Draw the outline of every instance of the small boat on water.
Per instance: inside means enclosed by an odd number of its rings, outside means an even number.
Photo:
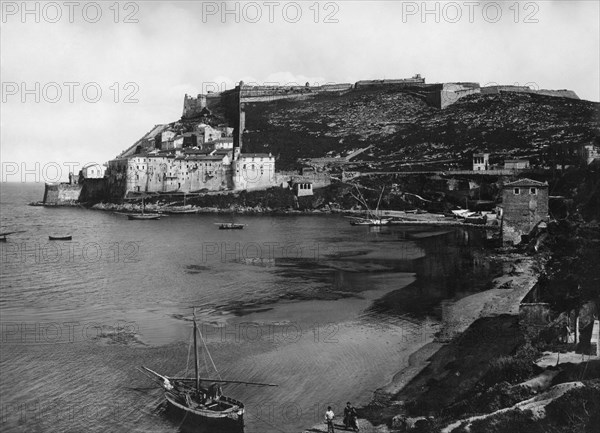
[[[170,377],[156,372],[142,365],[145,371],[151,374],[153,380],[158,381],[164,390],[167,407],[173,411],[187,423],[191,426],[211,426],[216,431],[243,431],[244,419],[244,403],[223,395],[220,383],[236,383],[260,386],[278,386],[273,384],[232,380],[212,379],[200,378],[199,367],[198,340],[201,341],[209,359],[212,360],[196,321],[196,316],[194,307],[193,322],[193,336],[195,367],[195,378]],[[202,381],[213,382],[208,387],[202,386]],[[213,366],[216,372],[216,367],[213,362]]]
[[[219,230],[239,230],[243,229],[246,225],[246,224],[235,223],[234,219],[234,215],[235,213],[232,209],[231,222],[227,222],[215,223],[219,226]]]
[[[361,218],[355,218],[354,220],[350,222],[351,225],[356,226],[379,226],[386,225],[390,224],[391,220],[390,219],[374,218],[367,219]]]
[[[63,236],[49,236],[49,240],[58,241],[68,241],[72,240],[72,235],[65,235]]]
[[[233,223],[219,223],[219,230],[230,230],[243,229],[245,226],[245,224]]]
[[[147,214],[141,213],[143,214],[127,214],[128,219],[131,220],[156,220],[161,218],[161,214]]]
[[[166,213],[171,214],[193,214],[198,213],[196,209],[168,209],[163,211]]]
[[[156,220],[160,219],[162,215],[158,213],[145,213],[145,200],[143,196],[142,199],[142,206],[141,213],[139,214],[135,213],[131,214],[127,214],[128,220]]]

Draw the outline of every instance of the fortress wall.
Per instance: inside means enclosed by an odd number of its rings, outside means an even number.
[[[540,89],[535,92],[536,94],[547,95],[545,96],[564,97],[574,99],[580,99],[576,93],[574,91],[565,89],[555,90]]]
[[[507,92],[524,93],[537,94],[556,97],[564,97],[574,99],[580,99],[574,91],[566,89],[552,90],[544,89],[536,90],[526,86],[499,85],[497,86],[489,86],[481,88],[481,94],[498,94],[501,92]]]
[[[53,184],[45,183],[44,204],[54,204],[56,205],[77,202],[79,199],[82,187],[77,184],[73,185],[65,183]]]
[[[502,91],[507,92],[527,93],[531,93],[532,89],[527,86],[498,85],[500,86],[487,86],[481,88],[481,94],[497,94]]]
[[[79,199],[80,202],[98,202],[103,200],[107,198],[107,182],[105,178],[97,178],[95,179],[85,179],[83,180],[81,193]]]
[[[394,85],[396,86],[400,85],[401,86],[427,86],[424,78],[418,78],[416,79],[400,79],[378,80],[361,80],[356,82],[354,86],[356,89],[368,87],[378,87]]]
[[[459,99],[472,94],[476,94],[480,93],[480,88],[471,88],[473,89],[468,89],[453,91],[448,91],[444,90],[440,92],[440,104],[439,108],[443,109],[459,100]]]

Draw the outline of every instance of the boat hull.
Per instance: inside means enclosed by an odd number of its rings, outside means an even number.
[[[72,236],[49,236],[49,240],[57,240],[68,241],[72,240]]]
[[[157,220],[161,218],[161,215],[156,215],[144,214],[146,215],[140,214],[139,215],[133,214],[128,214],[127,216],[129,220]]]
[[[226,433],[243,432],[244,425],[243,406],[222,412],[204,409],[193,409],[180,402],[175,395],[167,391],[165,394],[168,414],[182,421],[195,432],[201,431],[212,432],[218,431]]]
[[[220,230],[240,230],[244,228],[244,225],[242,224],[221,224],[219,227]]]

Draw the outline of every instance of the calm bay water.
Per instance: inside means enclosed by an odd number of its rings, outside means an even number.
[[[214,370],[210,358],[202,357],[203,376],[276,383],[276,389],[236,385],[225,386],[225,393],[246,403],[246,432],[296,432],[321,420],[327,404],[340,410],[348,399],[356,405],[367,404],[373,392],[406,365],[407,357],[439,328],[440,302],[479,290],[491,272],[476,234],[458,229],[447,230],[353,227],[341,216],[238,216],[235,221],[248,224],[243,231],[219,231],[214,223],[229,219],[218,215],[172,215],[157,221],[128,221],[124,215],[78,208],[31,207],[26,204],[43,198],[43,184],[1,184],[1,231],[25,230],[2,243],[0,309],[3,334],[0,361],[1,431],[51,432],[110,431],[178,432],[181,426],[161,413],[162,391],[136,369],[142,364],[171,376],[194,372],[189,350],[191,306],[197,306],[201,329],[218,371]],[[73,241],[48,241],[48,235],[72,234]]]

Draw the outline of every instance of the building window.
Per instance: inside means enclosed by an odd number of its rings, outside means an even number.
[[[520,193],[520,188],[514,188],[514,193],[515,195],[519,195]]]
[[[531,187],[533,188],[530,188],[530,194],[532,195],[536,195],[537,193],[537,189],[535,187]]]

